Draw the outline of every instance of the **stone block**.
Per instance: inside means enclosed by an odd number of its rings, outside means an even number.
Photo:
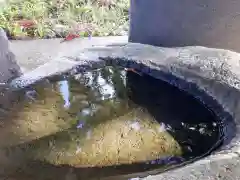
[[[15,56],[11,51],[9,47],[9,42],[5,32],[3,31],[5,30],[0,29],[0,83],[3,84],[8,82],[12,79],[20,75],[21,73],[21,72],[20,68],[16,62]]]
[[[239,34],[240,28],[240,17],[239,15],[240,1],[232,0],[224,1],[226,0],[210,0],[206,1],[190,0],[174,1],[176,0],[131,0],[130,19],[130,33],[129,38],[130,42],[134,42],[166,47],[191,46],[204,46],[214,48],[220,48],[232,50],[240,52],[240,38]]]

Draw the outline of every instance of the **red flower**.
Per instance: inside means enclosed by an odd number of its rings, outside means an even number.
[[[77,34],[69,34],[64,38],[65,39],[61,41],[61,43],[66,41],[70,41],[76,38],[79,38],[81,36]]]

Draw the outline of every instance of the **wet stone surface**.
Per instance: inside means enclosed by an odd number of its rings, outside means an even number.
[[[160,80],[154,78],[146,74],[115,67],[107,67],[74,75],[67,74],[44,79],[37,83],[16,91],[7,91],[2,94],[1,114],[0,141],[0,156],[5,158],[0,163],[4,170],[0,176],[26,180],[29,177],[36,179],[65,179],[66,172],[71,172],[81,179],[101,178],[112,176],[143,172],[147,175],[149,170],[156,170],[160,172],[175,165],[204,156],[220,145],[222,136],[218,120],[213,113],[206,108],[195,99],[184,92]]]

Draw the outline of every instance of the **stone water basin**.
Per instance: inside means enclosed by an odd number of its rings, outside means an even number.
[[[164,82],[142,73],[137,73],[117,67],[105,67],[105,68],[74,75],[65,74],[45,79],[26,88],[11,93],[7,92],[1,96],[5,102],[2,106],[0,141],[1,154],[6,157],[4,161],[0,162],[1,166],[6,167],[2,175],[23,179],[30,177],[37,179],[64,179],[63,172],[74,171],[78,179],[95,179],[141,172],[146,172],[158,168],[160,172],[184,163],[207,155],[221,144],[221,126],[213,113],[191,96]],[[13,159],[19,163],[12,163]]]

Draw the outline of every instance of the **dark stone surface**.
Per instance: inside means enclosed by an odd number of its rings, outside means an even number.
[[[239,34],[240,28],[240,18],[239,13],[240,5],[240,1],[234,0],[210,0],[206,1],[190,0],[183,0],[179,1],[173,0],[131,0],[130,31],[129,39],[131,42],[148,44],[165,47],[184,46],[204,46],[214,48],[220,48],[232,50],[240,52],[240,38]]]

